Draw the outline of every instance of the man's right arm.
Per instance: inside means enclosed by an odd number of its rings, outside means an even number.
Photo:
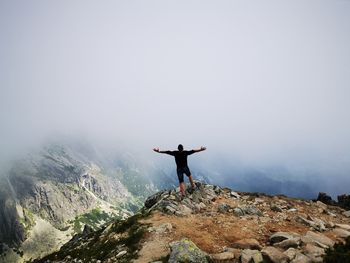
[[[158,153],[169,154],[170,155],[174,155],[173,152],[174,151],[160,151],[159,148],[154,148],[153,150]]]

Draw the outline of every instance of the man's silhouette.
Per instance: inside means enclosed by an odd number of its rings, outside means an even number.
[[[153,149],[155,152],[167,154],[174,156],[177,167],[177,173],[179,181],[180,187],[180,192],[182,196],[185,196],[185,190],[184,177],[183,173],[187,175],[191,184],[192,188],[196,188],[189,168],[187,162],[187,156],[197,152],[201,152],[207,149],[204,147],[199,148],[201,149],[194,149],[189,151],[183,150],[183,145],[179,144],[178,147],[178,151],[160,151],[158,147]]]

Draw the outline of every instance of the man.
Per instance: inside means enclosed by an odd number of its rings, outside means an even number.
[[[159,148],[152,149],[156,152],[161,153],[168,154],[175,157],[175,161],[177,166],[177,173],[179,181],[180,187],[180,192],[183,198],[185,195],[185,190],[184,177],[183,173],[187,175],[191,184],[192,188],[196,188],[189,168],[187,162],[187,156],[197,152],[201,152],[207,149],[204,147],[199,148],[201,149],[194,149],[189,151],[183,150],[183,145],[179,144],[178,147],[178,151],[160,151]]]

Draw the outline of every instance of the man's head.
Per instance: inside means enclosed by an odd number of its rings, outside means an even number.
[[[183,151],[183,146],[184,145],[180,144],[178,145],[178,149],[180,152]]]

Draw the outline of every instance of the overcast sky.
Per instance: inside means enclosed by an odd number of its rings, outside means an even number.
[[[97,138],[122,140],[127,143],[138,144],[148,150],[153,147],[172,148],[181,143],[190,148],[205,145],[211,153],[221,154],[248,164],[293,165],[317,170],[321,167],[333,175],[349,176],[350,169],[350,1],[163,1],[28,1],[0,0],[0,99],[1,151],[6,154],[18,146],[38,141],[52,133],[79,134]]]

